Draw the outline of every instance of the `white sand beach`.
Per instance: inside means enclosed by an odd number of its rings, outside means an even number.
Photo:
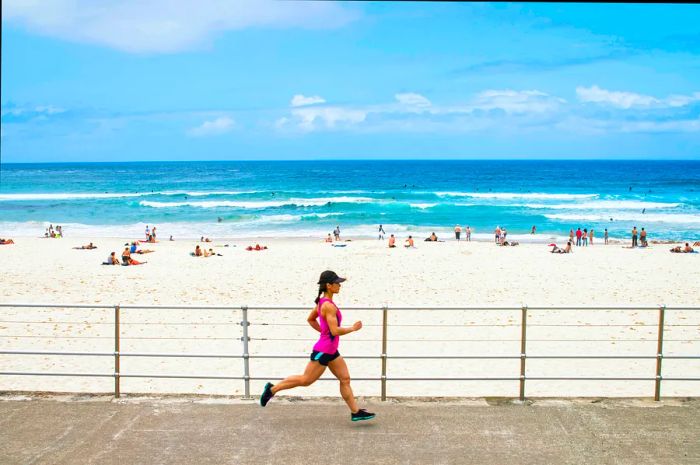
[[[0,303],[212,306],[303,306],[305,310],[250,310],[250,354],[307,354],[318,335],[304,322],[316,292],[319,272],[329,268],[348,278],[337,298],[340,308],[389,306],[389,355],[519,355],[521,305],[529,305],[527,355],[656,355],[658,310],[540,311],[534,307],[567,306],[667,306],[664,355],[698,355],[700,351],[700,312],[672,307],[700,307],[700,254],[671,254],[669,244],[653,244],[647,249],[628,249],[616,244],[574,248],[573,254],[551,254],[545,244],[525,244],[515,247],[499,247],[489,242],[416,242],[416,249],[388,249],[385,241],[361,239],[336,248],[319,240],[285,239],[218,240],[203,245],[222,255],[206,258],[189,256],[198,241],[186,240],[142,245],[157,252],[133,257],[149,262],[142,266],[102,266],[111,250],[119,256],[129,238],[78,238],[50,239],[15,237],[15,245],[0,246]],[[122,309],[121,352],[242,353],[240,310]],[[0,350],[113,351],[113,310],[0,308]],[[520,360],[388,360],[388,377],[518,377]],[[655,376],[655,360],[528,360],[527,376]],[[242,359],[153,358],[122,357],[121,373],[167,373],[242,376]],[[517,395],[518,381],[388,381],[388,395],[454,396]],[[527,381],[526,395],[653,396],[653,381]],[[28,371],[113,373],[113,357],[0,356],[0,371]],[[121,383],[123,392],[186,392],[242,395],[243,381],[124,378]],[[0,390],[83,391],[110,392],[115,382],[110,378],[0,376]],[[343,337],[340,350],[346,356],[381,354],[381,314],[380,310],[344,310],[344,324],[360,319],[366,324],[362,331]],[[251,377],[280,377],[304,370],[304,359],[251,359]],[[700,377],[700,364],[691,360],[664,360],[664,376]],[[354,378],[380,376],[380,359],[347,359]],[[665,381],[662,396],[699,395],[700,382]],[[336,385],[323,382],[289,391],[289,395],[336,395]],[[391,307],[480,307],[513,307],[513,311],[395,310]],[[379,395],[379,381],[354,381],[353,386],[357,395]],[[92,241],[99,247],[93,251],[72,249]],[[258,242],[270,249],[250,252],[243,249]],[[255,396],[264,382],[257,379],[250,384]]]

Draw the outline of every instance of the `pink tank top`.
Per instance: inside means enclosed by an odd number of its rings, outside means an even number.
[[[336,308],[337,312],[336,314],[339,328],[341,324],[342,318],[340,310],[330,299],[324,298],[320,298],[317,308],[317,312],[321,333],[320,338],[314,346],[312,350],[329,354],[333,354],[338,351],[339,341],[339,336],[333,336],[330,331],[327,321],[321,314],[321,306],[327,301],[331,303]]]

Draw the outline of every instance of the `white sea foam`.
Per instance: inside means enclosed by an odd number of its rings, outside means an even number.
[[[680,206],[682,204],[676,203],[651,202],[628,200],[602,200],[600,201],[578,203],[556,204],[516,204],[507,206],[519,207],[523,207],[534,209],[549,209],[594,210],[598,209],[613,210],[632,210],[653,209],[668,209]]]
[[[284,200],[270,201],[196,201],[174,202],[140,201],[139,205],[155,208],[174,208],[188,206],[198,208],[217,208],[224,207],[250,209],[257,209],[278,207],[285,206],[322,206],[330,203],[366,203],[376,201],[374,199],[363,197],[330,197],[326,198],[293,198]]]
[[[545,217],[551,219],[573,221],[610,221],[610,217],[615,221],[631,221],[643,224],[650,223],[658,223],[693,224],[700,223],[700,214],[665,214],[661,213],[649,214],[622,212],[617,212],[614,214],[607,215],[595,214],[544,214]]]
[[[414,208],[425,209],[427,209],[433,207],[437,205],[437,203],[411,203],[410,206]]]
[[[525,199],[562,200],[590,199],[599,197],[599,194],[559,194],[537,193],[519,193],[497,192],[479,193],[481,192],[435,192],[436,195],[442,197],[465,197],[485,199],[516,199],[520,198]]]

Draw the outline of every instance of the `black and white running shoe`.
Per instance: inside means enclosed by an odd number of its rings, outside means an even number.
[[[360,421],[373,419],[376,415],[374,413],[368,412],[364,409],[360,409],[355,413],[351,413],[351,420],[354,421]]]
[[[268,382],[265,386],[262,394],[260,398],[260,406],[265,407],[269,401],[274,395],[271,390],[271,389],[274,385],[272,383]]]

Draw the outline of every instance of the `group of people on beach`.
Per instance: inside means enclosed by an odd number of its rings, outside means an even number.
[[[516,246],[520,244],[516,241],[507,241],[507,235],[508,233],[505,227],[501,228],[500,225],[497,225],[494,231],[494,235],[495,243],[500,246]],[[534,225],[533,228],[534,231]]]
[[[670,249],[670,252],[675,253],[698,253],[686,242],[684,247],[680,246],[677,246]],[[700,246],[700,241],[693,243],[694,246]]]
[[[49,224],[51,225],[46,229],[44,236],[46,238],[61,238],[63,237],[62,226],[58,225],[54,228],[53,224]]]

